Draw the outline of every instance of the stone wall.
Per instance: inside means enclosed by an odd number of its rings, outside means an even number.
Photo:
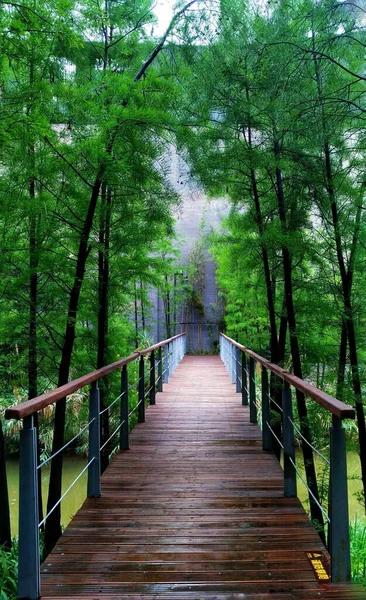
[[[216,349],[218,340],[218,332],[222,317],[222,311],[218,296],[215,275],[215,264],[208,252],[206,236],[212,229],[216,230],[220,228],[222,220],[229,210],[228,202],[224,199],[217,198],[208,200],[204,193],[191,177],[187,165],[173,148],[169,157],[170,169],[170,179],[172,184],[181,197],[181,205],[176,213],[176,230],[179,236],[178,245],[181,255],[181,267],[178,271],[177,278],[186,277],[192,268],[192,255],[198,255],[200,265],[196,265],[199,272],[199,282],[194,283],[194,291],[192,295],[184,305],[179,307],[176,316],[177,323],[176,330],[172,333],[187,332],[187,347],[189,352],[211,352]],[[152,317],[156,324],[154,334],[154,340],[164,339],[166,332],[163,301],[154,290],[151,297],[154,308]]]

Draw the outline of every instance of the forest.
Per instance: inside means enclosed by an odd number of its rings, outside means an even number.
[[[366,259],[365,92],[366,7],[361,0],[271,0],[259,3],[248,0],[205,0],[178,4],[166,33],[154,38],[155,15],[150,0],[21,0],[0,3],[1,42],[0,103],[0,246],[1,250],[0,313],[0,454],[16,453],[18,432],[13,422],[1,419],[6,408],[128,355],[134,348],[152,343],[150,288],[157,288],[165,301],[166,335],[174,334],[172,290],[174,275],[180,268],[175,219],[181,200],[170,179],[170,153],[174,147],[189,165],[192,176],[209,196],[226,198],[231,208],[219,231],[212,231],[206,240],[217,266],[217,280],[225,310],[225,331],[229,336],[356,408],[356,422],[349,424],[348,443],[359,456],[360,505],[365,507],[366,461],[365,395],[366,361],[365,263]],[[365,580],[366,563],[365,522],[357,523],[359,549],[354,576]],[[321,411],[307,413],[322,446],[330,423]],[[178,293],[181,304],[196,293],[193,281],[182,283]],[[54,421],[62,424],[64,408],[60,405]],[[4,588],[4,600],[12,593]]]

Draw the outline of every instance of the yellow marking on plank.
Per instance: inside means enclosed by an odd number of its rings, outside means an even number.
[[[320,553],[310,552],[306,552],[306,555],[314,571],[315,575],[319,581],[327,582],[326,581],[330,582],[330,576],[327,571],[326,567],[323,561],[325,557]]]

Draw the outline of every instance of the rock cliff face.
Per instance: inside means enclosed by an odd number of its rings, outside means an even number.
[[[213,229],[219,229],[223,218],[228,212],[228,202],[223,199],[208,199],[190,175],[189,169],[183,160],[173,148],[169,158],[170,164],[170,179],[173,186],[181,197],[181,205],[176,215],[176,230],[179,236],[178,247],[181,254],[180,260],[181,268],[175,278],[177,285],[185,278],[188,282],[192,291],[184,301],[177,306],[172,319],[176,324],[172,326],[172,335],[183,331],[187,331],[187,350],[192,353],[213,351],[217,348],[219,327],[222,319],[222,309],[219,301],[215,276],[215,264],[208,252],[207,234]],[[156,326],[154,335],[155,339],[164,339],[166,332],[164,305],[163,299],[157,296],[156,291],[152,300],[155,307]],[[171,295],[173,304],[174,290]]]

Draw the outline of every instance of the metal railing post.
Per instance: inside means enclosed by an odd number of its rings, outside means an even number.
[[[150,405],[155,405],[156,399],[156,393],[155,380],[156,376],[155,369],[155,353],[153,350],[150,354],[150,391],[149,395],[150,399]]]
[[[176,340],[173,340],[172,343],[172,374],[175,370],[176,366]]]
[[[168,345],[168,372],[169,378],[172,374],[174,369],[173,368],[173,346],[174,346],[173,342],[170,342]]]
[[[232,383],[235,384],[236,382],[236,371],[235,364],[236,360],[235,351],[235,347],[231,342],[230,345],[230,371]]]
[[[254,360],[251,356],[249,359],[249,390],[250,412],[250,423],[257,424],[257,416],[256,397],[255,374],[255,369]]]
[[[271,422],[270,404],[269,397],[268,372],[266,368],[262,366],[262,446],[263,450],[268,451],[272,450],[272,435],[270,430]]]
[[[163,355],[162,348],[161,345],[158,349],[158,376],[157,391],[162,393],[163,389]]]
[[[129,450],[129,420],[128,389],[128,374],[127,365],[123,365],[121,373],[121,395],[120,416],[122,425],[120,431],[120,450]]]
[[[88,462],[90,462],[88,469],[87,496],[89,498],[96,498],[101,496],[101,481],[100,483],[101,471],[100,444],[100,393],[97,381],[91,384],[89,407],[89,443]]]
[[[338,583],[350,581],[351,577],[350,548],[349,523],[347,479],[346,449],[345,432],[341,419],[333,414],[332,426],[330,433],[330,487],[329,510],[330,523],[329,536],[329,550],[331,558],[331,579],[333,583]]]
[[[235,363],[236,369],[236,392],[239,393],[241,392],[241,386],[240,377],[241,373],[240,368],[240,349],[236,347],[235,346],[235,351],[236,359]]]
[[[24,418],[23,428],[20,432],[19,500],[19,553],[18,576],[18,598],[22,599],[37,600],[40,596],[40,555],[39,536],[38,503],[37,460],[37,439],[33,416]]]
[[[292,422],[293,418],[292,405],[292,395],[290,385],[284,380],[283,395],[283,434],[284,456],[284,493],[285,497],[296,497],[297,495],[296,470],[294,465],[295,463],[295,455],[294,428]]]
[[[241,369],[242,375],[242,405],[247,407],[248,403],[248,387],[247,366],[247,362],[246,355],[244,351],[242,351],[241,362],[242,360],[242,365]]]
[[[169,344],[166,344],[164,347],[164,364],[163,379],[163,383],[168,383],[169,379]]]
[[[139,364],[139,370],[138,393],[138,422],[141,423],[145,422],[145,392],[144,369],[144,357],[140,355]]]

